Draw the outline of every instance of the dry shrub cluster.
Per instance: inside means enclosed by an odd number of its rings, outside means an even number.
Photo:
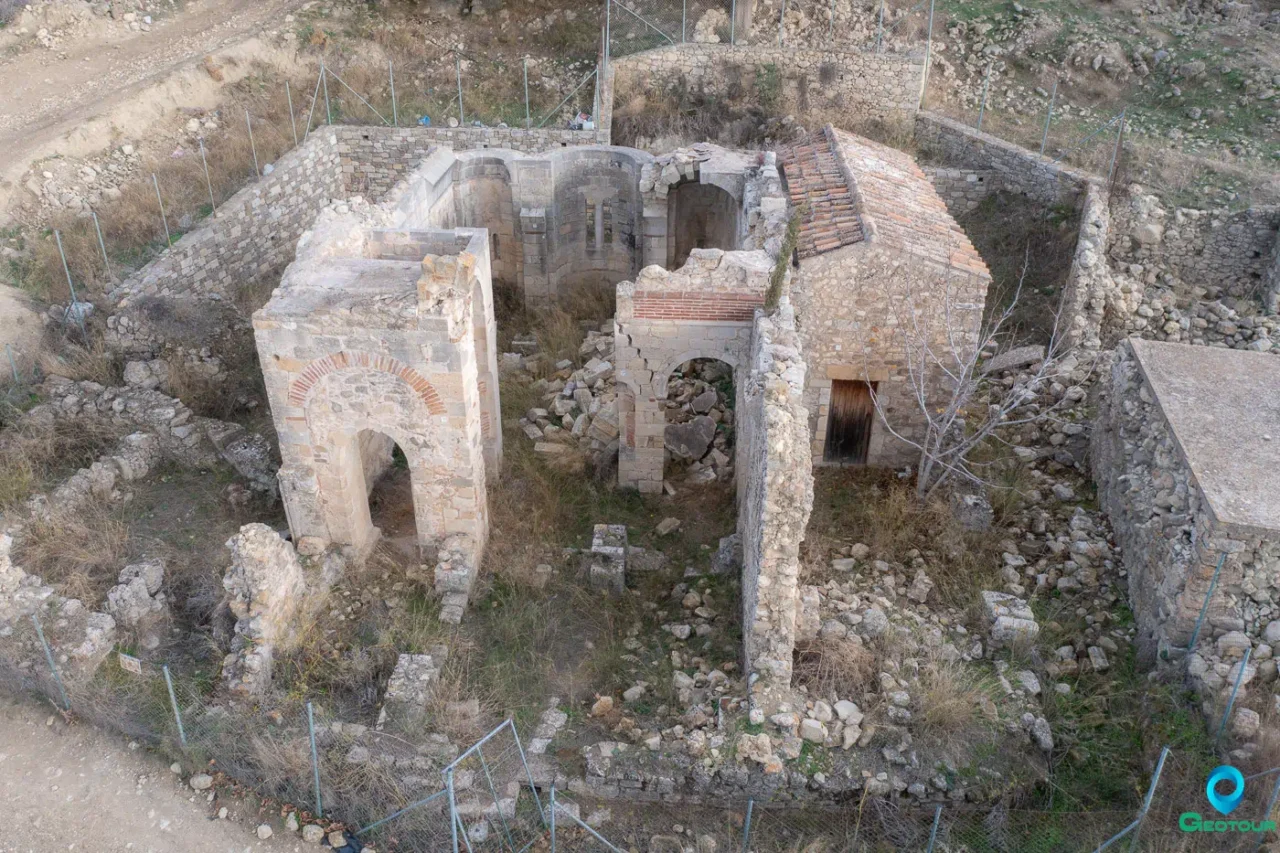
[[[917,549],[922,555],[940,600],[945,606],[968,607],[978,590],[997,580],[999,564],[998,536],[992,531],[968,531],[957,521],[946,501],[939,499],[923,503],[916,498],[912,482],[886,470],[821,468],[815,471],[815,501],[801,555],[811,583],[826,579],[827,557],[843,544],[862,543],[871,548],[871,558],[911,565],[906,553]]]
[[[118,433],[103,422],[92,419],[80,419],[76,421],[57,421],[49,428],[38,428],[32,425],[23,425],[8,429],[0,435],[0,512],[12,511],[28,498],[50,487],[79,468],[88,466],[118,437]]]
[[[793,678],[795,683],[806,688],[810,696],[837,699],[847,699],[862,696],[874,681],[880,669],[879,651],[856,639],[822,637],[809,642],[797,644],[794,655]]]
[[[33,294],[54,302],[65,302],[69,297],[66,278],[52,231],[58,229],[79,298],[94,297],[165,248],[165,234],[151,173],[157,176],[171,240],[175,240],[211,213],[209,192],[198,146],[184,145],[179,156],[156,156],[143,164],[134,183],[123,186],[121,198],[101,205],[97,211],[111,268],[105,269],[94,225],[90,218],[67,214],[50,222],[48,230],[32,243],[34,256],[22,285]],[[254,147],[260,167],[273,162],[294,146],[284,80],[264,69],[228,88],[228,101],[219,111],[219,128],[205,141],[209,178],[216,204],[221,205],[254,178]],[[304,112],[296,93],[315,85],[292,79],[295,110]],[[305,114],[297,119],[299,140],[305,129]],[[252,147],[245,117],[246,108],[252,119]]]
[[[954,748],[973,744],[989,735],[990,729],[997,721],[986,716],[999,693],[994,681],[981,665],[961,662],[950,662],[935,657],[926,663],[919,674],[923,690],[919,697],[919,710],[913,721],[919,736]]]
[[[134,554],[131,546],[129,525],[119,512],[92,503],[86,507],[73,511],[56,511],[45,517],[33,519],[25,528],[16,546],[15,561],[28,573],[41,577],[46,583],[57,587],[64,596],[80,599],[87,607],[95,607],[116,582],[120,571]]]

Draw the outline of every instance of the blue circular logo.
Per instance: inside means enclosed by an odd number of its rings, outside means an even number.
[[[1237,807],[1243,798],[1244,792],[1244,777],[1238,769],[1228,765],[1218,766],[1209,776],[1206,787],[1207,798],[1212,806],[1223,815],[1227,815]],[[1224,794],[1218,793],[1216,789],[1217,784],[1223,781],[1230,781],[1234,787],[1230,793]]]

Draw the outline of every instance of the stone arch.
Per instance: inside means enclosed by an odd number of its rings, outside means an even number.
[[[663,398],[667,396],[668,386],[670,377],[677,367],[686,362],[697,359],[717,360],[725,363],[732,369],[735,385],[741,368],[736,354],[725,350],[713,351],[701,348],[683,352],[678,356],[667,361],[663,366],[653,372],[653,392],[656,397]]]
[[[448,533],[442,508],[450,505],[458,490],[451,475],[461,439],[438,423],[446,418],[434,418],[430,401],[418,383],[394,370],[371,370],[361,364],[329,368],[314,381],[301,407],[311,445],[310,464],[315,476],[320,512],[330,540],[352,545],[360,553],[368,553],[380,534],[373,524],[369,503],[369,473],[361,438],[369,432],[384,436],[399,445],[409,467],[416,538],[424,549]]]
[[[718,249],[729,251],[737,249],[739,241],[740,200],[731,192],[713,181],[703,182],[696,177],[678,182],[670,187],[667,198],[668,234],[666,266],[669,270],[682,267],[693,249]]]
[[[364,352],[348,352],[342,351],[312,361],[290,385],[288,399],[290,405],[305,406],[312,391],[320,380],[332,373],[350,368],[357,368],[390,374],[401,379],[410,386],[432,415],[442,415],[446,413],[446,408],[436,389],[414,369],[389,356]]]

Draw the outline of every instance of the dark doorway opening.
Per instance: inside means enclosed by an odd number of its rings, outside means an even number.
[[[866,464],[875,412],[873,397],[877,384],[860,381],[833,380],[824,455],[825,461],[846,464]]]

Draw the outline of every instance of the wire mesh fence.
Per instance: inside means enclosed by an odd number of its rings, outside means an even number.
[[[1117,849],[1173,851],[1254,850],[1275,832],[1203,832],[1196,827],[1219,819],[1204,797],[1210,757],[1168,751],[1142,786],[1148,794],[1137,809],[1081,812],[1007,808],[1004,804],[910,804],[892,797],[868,796],[838,806],[798,808],[753,801],[714,806],[616,800],[597,802],[538,787],[514,723],[507,720],[460,754],[449,744],[385,731],[342,720],[334,710],[293,697],[274,697],[271,702],[251,703],[220,698],[210,677],[170,671],[166,665],[112,651],[87,678],[62,651],[59,619],[44,627],[36,618],[9,626],[0,651],[0,688],[42,696],[59,709],[173,756],[192,770],[218,774],[261,797],[295,807],[301,820],[334,819],[379,850],[484,851],[629,851],[742,850],[751,853],[875,853],[894,850],[1039,853]],[[1231,819],[1260,824],[1276,811],[1279,768],[1247,779]]]
[[[688,43],[736,43],[743,35],[736,32],[735,22],[736,0],[607,0],[607,26],[611,56],[622,56],[652,49]]]

